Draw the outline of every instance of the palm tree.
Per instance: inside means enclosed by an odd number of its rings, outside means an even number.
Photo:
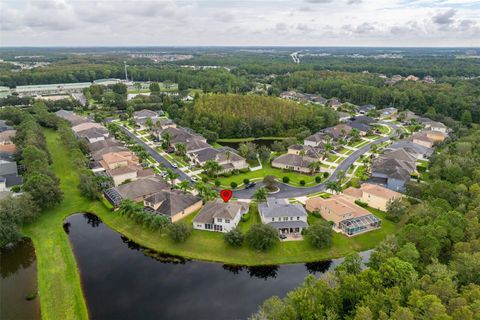
[[[266,200],[268,193],[266,188],[264,187],[258,188],[254,195],[257,200],[259,201]]]
[[[180,175],[172,170],[173,169],[168,168],[166,171],[166,175],[168,180],[170,180],[171,187],[172,186],[173,186],[175,181],[179,176]]]
[[[185,193],[189,190],[191,189],[190,184],[187,180],[182,180],[177,186],[177,188],[181,190]]]
[[[170,133],[168,132],[166,132],[161,135],[162,143],[162,148],[165,149],[165,150],[170,148],[171,138],[172,138]]]
[[[210,176],[214,176],[216,177],[218,173],[222,168],[216,161],[212,160],[207,160],[203,167],[203,168],[207,175]]]
[[[132,216],[136,213],[137,209],[137,206],[135,202],[129,199],[125,199],[121,201],[118,212],[122,215],[131,216]]]
[[[321,168],[321,162],[319,161],[315,161],[311,162],[308,166],[310,169],[312,174],[316,172],[319,172]]]
[[[335,193],[339,192],[341,188],[338,182],[336,181],[328,181],[326,184],[327,189],[329,189],[333,191],[335,192],[333,193]]]
[[[151,118],[147,118],[145,122],[145,126],[151,131],[153,127],[153,122]]]
[[[353,128],[350,134],[351,139],[356,142],[356,141],[360,140],[360,133],[358,129],[354,128]]]
[[[184,143],[179,143],[175,145],[176,153],[178,155],[184,157],[186,154],[186,144]]]

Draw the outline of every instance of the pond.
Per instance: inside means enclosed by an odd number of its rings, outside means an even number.
[[[282,139],[254,139],[256,140],[248,141],[249,142],[256,144],[258,147],[263,145],[268,147],[271,148],[271,145],[276,141],[282,141]],[[218,142],[218,144],[238,150],[239,145],[245,142]]]
[[[32,320],[41,319],[39,299],[36,295],[37,290],[36,273],[36,259],[34,247],[30,239],[23,239],[10,247],[0,248],[0,319],[5,320],[10,320],[27,319]],[[31,299],[27,301],[27,296]]]
[[[315,263],[253,267],[228,266],[222,264],[188,260],[156,253],[140,246],[107,227],[96,216],[88,214],[80,214],[69,217],[64,228],[69,235],[80,270],[83,288],[92,319],[245,319],[254,312],[264,300],[274,295],[283,297],[289,291],[295,288],[310,274],[318,276],[339,264],[340,260]],[[367,260],[369,251],[361,254]]]

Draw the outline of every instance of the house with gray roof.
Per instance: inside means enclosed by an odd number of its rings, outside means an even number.
[[[303,229],[308,228],[307,213],[304,207],[299,204],[290,204],[288,199],[278,199],[269,197],[266,202],[258,203],[258,209],[262,223],[267,224],[277,229],[282,234],[299,234]]]
[[[249,211],[249,204],[245,202],[235,201],[224,202],[221,198],[216,200],[210,201],[205,204],[198,214],[193,220],[193,229],[222,232],[225,233],[230,231],[236,227],[240,221],[241,217]]]
[[[293,145],[288,148],[288,152],[272,160],[272,167],[281,169],[290,170],[307,173],[311,172],[310,164],[316,161],[320,161],[323,156],[323,149],[314,147],[307,145]]]
[[[102,127],[93,127],[76,133],[76,135],[80,138],[86,139],[88,143],[92,143],[104,140],[109,137],[109,132],[106,128]]]
[[[79,116],[74,113],[74,112],[62,109],[54,113],[61,118],[68,121],[71,125],[72,127],[90,121],[84,117]]]
[[[155,111],[150,110],[146,109],[144,109],[137,111],[133,112],[133,117],[135,120],[138,119],[152,118],[156,118],[159,116],[157,112]]]
[[[91,153],[91,157],[93,161],[99,161],[103,159],[103,155],[109,153],[116,152],[127,151],[129,150],[125,147],[121,145],[115,145],[113,146],[109,146],[96,151]]]
[[[118,146],[122,147],[123,145],[122,143],[118,141],[113,138],[107,138],[109,139],[102,140],[88,144],[88,147],[90,151],[92,154],[104,148]]]
[[[358,108],[358,113],[361,114],[366,114],[371,111],[376,110],[376,106],[371,104],[366,104],[368,105],[363,105],[359,107]]]
[[[189,193],[186,193],[179,190],[162,190],[146,197],[145,196],[144,202],[145,210],[153,214],[157,214],[165,216],[169,218],[171,222],[176,222],[198,210],[202,207],[202,199]]]
[[[105,198],[115,206],[118,207],[123,199],[129,199],[135,202],[142,202],[147,197],[163,190],[170,190],[170,185],[164,181],[161,177],[155,176],[151,176],[142,178],[132,182],[127,183],[108,189],[104,192]]]
[[[385,153],[373,162],[371,171],[372,171],[370,182],[384,186],[392,190],[401,192],[405,190],[405,185],[411,178],[411,174],[416,171],[416,158],[403,149],[399,149]]]
[[[211,147],[192,152],[188,152],[187,154],[193,164],[200,166],[203,166],[208,160],[216,161],[222,168],[219,173],[229,172],[235,170],[239,170],[248,168],[248,164],[245,159],[232,150],[224,148],[225,149],[215,149]]]
[[[402,149],[404,150],[413,156],[418,160],[427,160],[433,153],[434,149],[423,146],[408,140],[403,140],[395,142],[388,147],[389,150],[393,150]]]

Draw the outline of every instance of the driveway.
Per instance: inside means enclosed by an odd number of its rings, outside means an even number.
[[[375,144],[380,144],[389,140],[393,137],[398,136],[399,127],[393,124],[386,122],[381,122],[389,126],[393,129],[391,135],[371,142],[354,152],[345,159],[326,180],[318,185],[311,187],[296,187],[279,182],[278,185],[279,191],[272,195],[279,198],[290,198],[297,197],[324,191],[326,188],[326,184],[330,181],[336,181],[339,177],[340,171],[346,172],[350,166],[364,154],[369,151],[371,146]],[[257,190],[265,185],[261,182],[260,182],[250,189],[233,190],[233,197],[240,199],[249,199],[253,197],[256,190]]]

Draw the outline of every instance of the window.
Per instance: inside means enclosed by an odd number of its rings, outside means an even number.
[[[225,223],[230,223],[230,220],[229,219],[225,219]]]
[[[205,224],[205,229],[210,230],[212,229],[212,225],[210,224]]]
[[[275,221],[275,218],[272,218],[272,222]]]
[[[284,221],[288,221],[288,217],[284,217],[283,219]]]
[[[222,219],[221,218],[217,218],[218,223],[219,222],[222,222]]]
[[[293,217],[290,217],[290,221],[294,220],[293,219]]]
[[[297,220],[300,220],[300,217],[297,217]]]

